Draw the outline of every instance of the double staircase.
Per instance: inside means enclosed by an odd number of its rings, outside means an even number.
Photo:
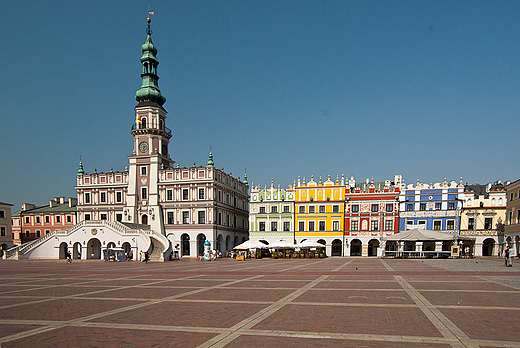
[[[101,221],[91,220],[87,221],[83,221],[67,230],[55,230],[38,239],[9,249],[5,251],[7,259],[16,260],[28,258],[28,254],[55,236],[60,237],[66,237],[78,231],[83,227],[97,227],[104,226],[113,230],[121,235],[134,235],[148,241],[148,251],[151,261],[167,261],[172,250],[169,240],[162,234],[149,229],[149,227],[144,225],[133,225],[110,221],[100,220]]]

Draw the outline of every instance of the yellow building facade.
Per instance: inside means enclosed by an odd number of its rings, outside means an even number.
[[[306,239],[316,242],[320,242],[326,245],[327,256],[341,256],[344,236],[344,221],[345,193],[344,176],[340,181],[338,176],[335,182],[330,180],[330,175],[325,182],[322,182],[321,177],[317,183],[311,175],[311,180],[305,183],[305,177],[302,182],[299,177],[295,190],[295,238],[298,243]]]

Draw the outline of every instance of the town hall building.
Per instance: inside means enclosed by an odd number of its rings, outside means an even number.
[[[117,171],[86,173],[80,160],[77,176],[77,224],[67,230],[55,230],[36,240],[13,249],[8,256],[14,258],[64,258],[68,250],[75,259],[100,259],[107,248],[122,248],[136,256],[141,252],[148,252],[153,260],[165,260],[175,257],[195,257],[202,253],[204,242],[209,241],[212,248],[224,254],[248,238],[249,188],[246,175],[242,180],[215,167],[211,150],[206,166],[181,167],[170,158],[169,141],[172,136],[171,130],[167,127],[167,112],[163,106],[166,101],[158,86],[157,67],[160,61],[156,58],[157,50],[151,39],[150,19],[148,17],[147,38],[141,49],[142,85],[136,93],[135,122],[132,127],[133,149],[128,166],[123,172]]]

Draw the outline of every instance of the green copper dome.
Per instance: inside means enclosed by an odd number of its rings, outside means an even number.
[[[77,175],[84,175],[84,171],[82,162],[81,161],[80,159],[79,166],[78,170]]]
[[[155,55],[157,54],[157,49],[154,45],[151,38],[150,20],[147,19],[148,23],[147,34],[147,38],[141,49],[143,54],[140,60],[142,65],[142,74],[141,72],[142,83],[141,88],[136,92],[135,97],[136,101],[140,102],[145,101],[151,101],[155,102],[161,106],[165,103],[166,99],[164,95],[162,95],[158,86],[158,82],[157,67],[159,62]]]
[[[207,165],[207,167],[214,167],[213,155],[212,154],[211,149],[209,155]]]

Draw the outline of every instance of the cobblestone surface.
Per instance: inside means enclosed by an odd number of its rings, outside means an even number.
[[[188,259],[165,263],[108,263],[94,260],[77,261],[70,265],[58,260],[28,261],[0,261],[0,347],[269,347],[276,346],[299,347],[520,347],[520,262],[508,269],[499,258],[433,260],[358,258],[329,258],[325,259],[292,259],[235,261],[228,258],[206,263]]]

